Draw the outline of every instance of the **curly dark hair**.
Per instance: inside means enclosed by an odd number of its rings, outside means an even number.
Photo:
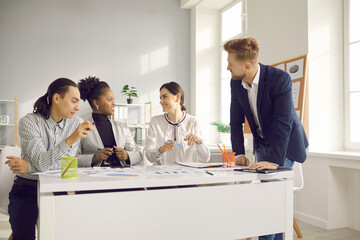
[[[110,88],[108,84],[105,82],[94,76],[90,76],[88,77],[80,80],[78,84],[80,92],[81,98],[81,99],[85,101],[87,100],[92,108],[94,109],[93,100],[99,100],[99,95],[100,97],[103,93],[103,89]]]

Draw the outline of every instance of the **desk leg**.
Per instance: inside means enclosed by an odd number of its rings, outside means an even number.
[[[54,211],[55,207],[55,198],[53,194],[52,193],[48,193],[42,194],[38,193],[38,204],[39,210],[38,225],[37,223],[38,229],[38,240],[55,240],[55,235],[54,231],[55,227],[55,215]]]
[[[285,232],[284,234],[285,240],[293,240],[293,192],[293,182],[292,180],[288,180],[285,185],[286,191],[286,210],[285,214],[286,214],[285,218],[286,222],[285,227]]]

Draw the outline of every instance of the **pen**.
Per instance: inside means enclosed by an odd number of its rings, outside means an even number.
[[[100,151],[103,149],[99,148],[96,150]],[[110,153],[115,153],[113,151]]]
[[[208,171],[205,171],[206,173],[213,176],[214,174]]]
[[[183,146],[179,143],[175,142],[172,144],[174,144],[178,146]],[[163,142],[168,143],[172,143],[172,142],[164,140]]]

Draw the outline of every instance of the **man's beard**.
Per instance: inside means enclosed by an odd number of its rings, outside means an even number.
[[[242,79],[246,78],[246,74],[243,74],[239,76],[232,74],[232,80],[244,80]]]

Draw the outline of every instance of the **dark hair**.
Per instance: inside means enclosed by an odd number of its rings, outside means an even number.
[[[229,41],[225,43],[224,48],[224,50],[228,52],[229,53],[235,53],[238,60],[249,60],[252,62],[257,61],[259,53],[259,46],[255,38],[246,38],[229,40]]]
[[[80,92],[81,98],[85,101],[87,100],[92,108],[94,109],[93,102],[93,100],[99,100],[99,96],[103,95],[103,90],[107,88],[110,88],[108,84],[104,81],[100,81],[99,78],[90,76],[88,77],[80,80],[78,84]]]
[[[67,93],[69,85],[78,88],[77,84],[71,80],[66,78],[58,78],[50,84],[47,90],[46,94],[39,98],[35,103],[33,107],[33,113],[39,114],[43,116],[46,119],[48,119],[50,115],[50,107],[52,103],[52,99],[53,95],[57,93],[58,94],[62,97]]]
[[[178,83],[174,82],[170,82],[162,85],[159,91],[160,91],[164,88],[165,88],[174,95],[178,94],[179,92],[181,95],[180,102],[181,110],[184,111],[186,110],[186,106],[184,104],[184,92],[182,88]]]

